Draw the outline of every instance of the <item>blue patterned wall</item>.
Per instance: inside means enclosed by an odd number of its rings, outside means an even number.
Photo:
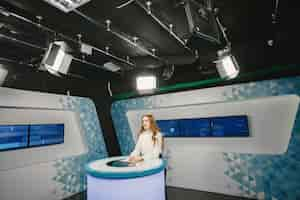
[[[53,166],[56,168],[56,174],[53,178],[53,180],[63,185],[62,189],[64,192],[64,196],[69,193],[77,193],[86,190],[86,181],[84,165],[88,162],[94,160],[100,159],[108,156],[101,128],[99,123],[97,114],[95,106],[93,102],[88,98],[76,97],[67,96],[67,97],[60,98],[60,102],[63,108],[67,110],[71,110],[79,113],[81,127],[84,132],[84,134],[88,148],[88,153],[80,156],[71,157],[56,161]]]
[[[245,196],[257,198],[259,197],[268,200],[295,200],[300,199],[300,113],[298,111],[295,124],[288,149],[286,153],[282,155],[263,155],[251,154],[229,153],[222,153],[224,160],[227,164],[227,168],[224,169],[224,174],[234,180],[239,186],[241,192],[241,196]],[[300,97],[300,77],[293,77],[281,79],[261,81],[235,85],[231,87],[225,87],[222,95],[225,100],[237,100],[260,97],[267,96],[273,96],[291,94],[298,94]],[[112,107],[112,116],[116,130],[118,140],[120,144],[122,154],[125,155],[130,153],[134,147],[134,142],[126,115],[127,111],[133,109],[146,109],[158,107],[161,101],[168,102],[168,95],[158,95],[160,96],[146,97],[119,101],[114,103]]]
[[[285,200],[295,200],[300,199],[300,112],[297,112],[297,116],[287,152],[285,154],[273,156],[269,155],[238,154],[236,153],[224,153],[223,156],[229,167],[225,170],[225,174],[240,184],[240,189],[246,197],[247,195],[255,197],[261,192],[266,200],[272,199]],[[296,94],[300,95],[300,77],[295,78],[291,78],[259,82],[255,83],[236,85],[229,91],[225,91],[223,95],[229,100],[236,100],[266,96],[273,96],[289,94]]]

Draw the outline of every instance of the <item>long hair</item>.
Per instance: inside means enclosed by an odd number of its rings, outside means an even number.
[[[153,115],[151,114],[147,114],[143,115],[141,120],[142,124],[141,122],[141,126],[138,137],[142,132],[146,131],[145,130],[143,126],[143,118],[146,117],[150,120],[150,129],[153,133],[152,138],[153,143],[155,144],[157,140],[156,136],[157,134],[160,130],[157,125]]]

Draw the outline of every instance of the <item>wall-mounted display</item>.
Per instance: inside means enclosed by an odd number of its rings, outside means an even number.
[[[157,120],[157,123],[161,131],[165,137],[247,137],[251,134],[249,132],[248,121],[248,117],[244,115],[238,116],[227,116],[217,117],[201,118],[181,119],[177,119]]]

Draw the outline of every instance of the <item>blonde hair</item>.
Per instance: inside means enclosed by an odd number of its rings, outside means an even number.
[[[157,125],[153,115],[151,114],[146,114],[142,116],[141,120],[142,122],[141,126],[138,137],[142,132],[146,131],[145,130],[143,126],[143,118],[146,117],[150,120],[150,129],[153,133],[152,138],[153,143],[155,144],[157,140],[156,136],[157,134],[160,130]]]

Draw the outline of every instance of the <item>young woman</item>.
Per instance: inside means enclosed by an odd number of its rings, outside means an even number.
[[[150,114],[147,114],[142,117],[142,123],[140,131],[138,135],[138,139],[134,150],[130,155],[129,158],[129,162],[134,163],[140,162],[141,161],[154,159],[158,159],[161,153],[162,153],[163,145],[163,139],[162,134],[158,131],[160,131],[156,124],[154,117]]]

